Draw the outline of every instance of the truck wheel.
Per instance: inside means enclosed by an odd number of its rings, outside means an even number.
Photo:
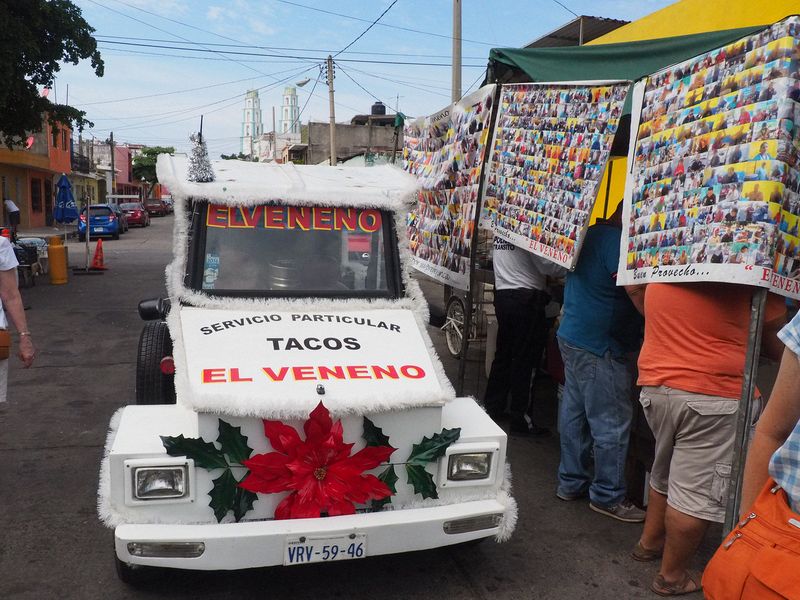
[[[153,576],[152,567],[148,567],[126,563],[120,560],[115,553],[114,556],[115,564],[115,568],[118,578],[125,584],[135,587],[149,580]]]
[[[145,324],[139,339],[136,377],[136,404],[175,404],[174,376],[162,374],[160,365],[162,358],[172,355],[173,348],[166,323],[162,321],[150,321]]]
[[[458,295],[452,295],[448,301],[445,313],[445,323],[443,327],[448,350],[453,357],[460,357],[465,331],[465,317],[466,309],[463,301]]]

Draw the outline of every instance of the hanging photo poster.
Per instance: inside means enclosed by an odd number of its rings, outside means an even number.
[[[794,16],[756,34],[657,73],[636,85],[629,175],[626,190],[624,219],[628,232],[623,238],[618,283],[709,281],[733,282],[768,287],[783,295],[800,299],[800,266],[798,226],[800,211],[800,175],[798,171],[800,108],[800,76],[798,72],[800,21]]]
[[[503,85],[486,179],[485,204],[490,213],[496,235],[526,250],[569,268],[574,264],[587,226],[630,82],[589,82],[578,84],[525,84]]]
[[[408,232],[413,267],[433,278],[458,289],[469,290],[469,264],[474,234],[475,215],[478,209],[480,176],[488,137],[495,86],[491,85],[480,89],[447,108],[433,115],[406,122],[404,133],[403,165],[405,170],[418,177],[422,188],[418,195],[418,204],[408,217]]]

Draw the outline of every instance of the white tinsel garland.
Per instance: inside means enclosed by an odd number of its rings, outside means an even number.
[[[189,136],[193,144],[192,150],[189,157],[188,165],[187,180],[195,182],[211,182],[215,180],[215,175],[209,159],[207,148],[205,143],[198,134],[193,134]]]

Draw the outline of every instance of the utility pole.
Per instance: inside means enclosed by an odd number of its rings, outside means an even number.
[[[111,177],[111,194],[114,195],[116,194],[116,184],[115,161],[114,138],[113,130],[110,134],[109,144],[110,146]]]
[[[277,161],[277,149],[276,126],[276,112],[274,104],[272,107],[272,153],[273,161]]]
[[[337,165],[336,143],[335,120],[334,87],[334,64],[332,56],[330,54],[327,58],[327,81],[329,89],[329,101],[330,123],[329,127],[330,133],[330,165],[335,166]]]
[[[452,48],[452,102],[457,102],[461,97],[462,46],[462,33],[461,0],[453,0],[453,25]]]

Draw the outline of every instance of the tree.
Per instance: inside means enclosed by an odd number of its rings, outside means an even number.
[[[258,157],[252,157],[241,152],[237,154],[232,153],[230,154],[220,154],[220,159],[225,160],[257,161],[258,161]]]
[[[156,174],[156,162],[158,154],[175,154],[175,147],[167,147],[155,146],[153,147],[146,147],[142,148],[141,153],[134,157],[132,163],[132,169],[133,177],[137,180],[143,179],[147,182],[148,186],[146,197],[149,197],[153,185],[158,182]]]
[[[79,129],[93,124],[85,118],[85,112],[64,104],[55,104],[40,94],[38,86],[51,87],[62,62],[77,64],[82,60],[89,59],[96,75],[102,77],[104,65],[92,34],[94,30],[83,18],[80,9],[68,0],[0,0],[0,22],[4,31],[0,38],[0,129],[2,140],[9,146],[22,144],[30,133],[42,131],[44,114],[52,124],[74,122]]]

